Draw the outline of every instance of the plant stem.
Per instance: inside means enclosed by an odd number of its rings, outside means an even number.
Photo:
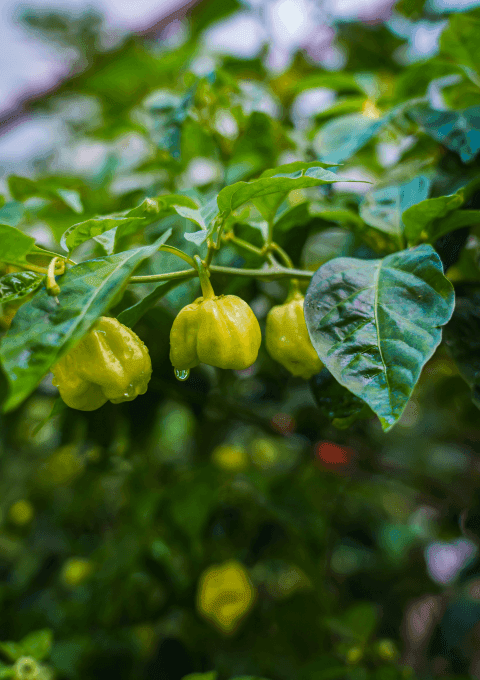
[[[293,269],[293,262],[285,251],[275,242],[270,242],[268,249],[276,252],[284,263],[286,267]]]
[[[211,299],[215,298],[215,294],[209,279],[209,274],[202,261],[199,255],[194,255],[194,261],[197,268],[201,286],[202,290],[202,296],[204,300]]]
[[[166,245],[162,245],[159,249],[159,251],[169,252],[179,257],[192,266],[192,267],[196,265],[192,257],[180,250],[172,246]]]
[[[275,280],[295,278],[305,280],[310,280],[314,272],[309,271],[285,268],[280,266],[271,267],[267,269],[245,269],[228,267],[211,265],[209,270],[213,273],[235,276],[244,276],[269,280]],[[199,275],[196,269],[189,269],[169,273],[143,276],[134,276],[129,279],[129,283],[151,283],[176,279],[189,279]]]

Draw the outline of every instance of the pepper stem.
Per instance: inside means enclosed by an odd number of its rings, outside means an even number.
[[[287,298],[285,302],[287,303],[294,299],[298,297],[303,297],[300,290],[298,279],[291,279],[289,284],[289,288]]]
[[[60,292],[60,288],[55,279],[55,268],[57,263],[60,259],[61,265],[63,262],[59,257],[54,257],[50,262],[48,267],[46,281],[46,288],[49,295],[57,297]],[[64,263],[63,266],[58,273],[63,273],[64,269]]]
[[[209,274],[204,265],[201,259],[197,254],[194,257],[195,264],[197,268],[199,278],[202,290],[202,296],[204,300],[209,299],[213,299],[215,296],[215,294],[209,278]]]

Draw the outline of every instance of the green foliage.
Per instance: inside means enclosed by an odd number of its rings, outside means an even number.
[[[379,417],[384,429],[389,430],[401,415],[417,381],[421,370],[441,342],[441,328],[451,317],[454,307],[453,287],[443,274],[440,259],[431,246],[423,245],[411,250],[401,251],[380,260],[361,260],[337,258],[322,266],[313,277],[305,298],[305,316],[311,339],[321,359],[337,380],[357,396],[362,398]]]
[[[204,31],[220,18],[249,9],[234,0],[197,3],[175,39],[128,37],[109,50],[103,49],[100,18],[90,11],[75,19],[59,11],[23,12],[30,28],[81,56],[74,76],[35,104],[35,111],[61,117],[69,136],[61,155],[31,163],[25,178],[16,171],[5,179],[0,198],[0,639],[0,677],[72,680],[89,678],[191,680],[406,680],[467,677],[475,667],[475,631],[479,620],[477,552],[464,536],[478,537],[478,458],[480,391],[480,196],[480,70],[477,45],[479,11],[446,13],[437,55],[409,63],[413,39],[394,36],[402,14],[406,33],[437,19],[430,3],[398,2],[392,20],[363,23],[339,20],[332,29],[345,68],[329,71],[299,50],[281,74],[270,71],[264,53],[252,60],[210,53]],[[236,294],[252,307],[264,337],[267,312],[296,291],[306,295],[305,314],[311,341],[326,368],[308,381],[293,376],[267,354],[264,340],[254,365],[240,372],[200,365],[176,378],[169,357],[171,327],[178,312],[199,297],[198,258],[203,260],[216,296]],[[51,383],[50,368],[74,347],[102,314],[134,328],[148,348],[154,369],[147,393],[131,401],[84,413],[66,406]],[[243,597],[237,581],[213,583],[223,629],[204,613],[198,587],[207,569],[233,561],[240,564],[254,596],[251,607],[235,628],[228,625]],[[297,97],[316,87],[330,89],[331,103],[303,115]],[[453,576],[438,571],[454,554],[458,568]]]

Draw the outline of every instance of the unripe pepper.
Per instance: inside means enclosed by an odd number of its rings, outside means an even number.
[[[267,350],[271,357],[282,365],[293,375],[308,379],[323,368],[323,364],[317,354],[311,342],[306,325],[303,308],[304,298],[299,291],[295,290],[283,305],[274,306],[267,315],[266,326],[266,344]]]
[[[113,403],[133,400],[140,394],[145,394],[151,376],[152,368],[148,349],[135,333],[116,319],[107,317],[100,317],[92,328],[73,349],[69,352],[51,369],[54,375],[53,384],[57,386],[64,402],[72,408],[89,411],[99,408],[109,400]]]
[[[199,272],[203,295],[182,309],[174,320],[170,335],[170,360],[175,369],[179,371],[191,369],[202,362],[219,368],[241,370],[249,367],[255,362],[261,342],[261,332],[258,322],[247,302],[234,295],[225,295],[215,296],[206,272],[200,267]]]

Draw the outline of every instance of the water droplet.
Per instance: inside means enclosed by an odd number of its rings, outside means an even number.
[[[183,381],[187,380],[190,374],[190,370],[189,369],[183,370],[175,369],[174,372],[175,376],[179,381]]]

